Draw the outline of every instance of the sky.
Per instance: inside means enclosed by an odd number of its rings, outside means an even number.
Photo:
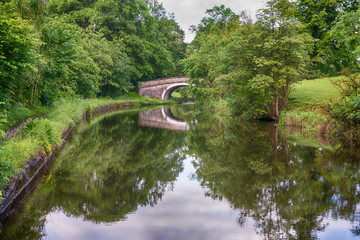
[[[232,9],[232,11],[238,14],[241,11],[246,10],[255,20],[255,14],[258,9],[264,8],[264,3],[268,0],[159,0],[159,2],[162,2],[164,7],[168,13],[175,13],[175,17],[177,21],[185,32],[185,42],[191,42],[196,35],[188,30],[191,25],[199,25],[200,21],[205,15],[206,10],[211,8],[216,5],[220,6],[222,4]]]

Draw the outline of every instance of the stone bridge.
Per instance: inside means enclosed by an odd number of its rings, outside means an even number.
[[[140,120],[140,126],[156,128],[160,128],[164,129],[180,131],[186,131],[190,129],[190,127],[187,122],[179,119],[176,119],[169,108],[160,108],[162,109],[158,109],[146,112],[139,112]]]
[[[152,97],[157,98],[163,100],[169,100],[171,95],[173,91],[180,87],[190,86],[187,82],[190,78],[182,77],[174,77],[176,78],[163,79],[144,82],[140,84],[140,93],[139,91],[140,96]]]

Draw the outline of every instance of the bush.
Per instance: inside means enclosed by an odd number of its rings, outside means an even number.
[[[334,103],[330,112],[332,116],[338,123],[339,133],[349,138],[358,139],[360,136],[360,77],[359,73],[355,74],[351,74],[348,69],[344,69],[341,73],[345,75],[345,78],[337,81],[333,82],[337,87],[340,91],[342,97],[340,101]]]

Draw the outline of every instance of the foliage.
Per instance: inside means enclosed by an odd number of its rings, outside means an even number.
[[[131,78],[133,83],[146,80],[159,78],[175,74],[175,66],[178,60],[184,57],[184,33],[175,21],[173,16],[168,17],[164,8],[156,1],[131,0],[113,1],[74,1],[70,4],[61,0],[51,1],[48,8],[51,15],[63,16],[68,21],[78,25],[84,29],[90,28],[103,34],[109,42],[117,39],[121,39],[124,45],[123,49],[130,61],[131,69],[128,76]]]
[[[50,105],[56,100],[78,96],[86,98],[98,96],[105,96],[118,97],[134,89],[137,81],[141,81],[177,75],[182,75],[182,67],[179,60],[185,57],[184,33],[180,28],[173,14],[168,14],[161,4],[155,0],[151,1],[140,0],[104,1],[97,0],[91,1],[70,1],[56,0],[52,1],[14,0],[0,2],[0,102],[6,103],[0,107],[2,111],[9,108],[11,104],[20,102],[23,106],[32,108],[38,106],[39,102],[43,105]]]
[[[197,36],[198,40],[192,45],[194,49],[190,53],[190,57],[185,60],[185,70],[192,79],[204,78],[197,93],[201,99],[209,99],[216,102],[225,111],[244,117],[251,117],[260,118],[267,117],[275,120],[279,120],[279,111],[287,106],[289,93],[293,83],[300,80],[304,75],[310,62],[309,54],[312,49],[313,42],[310,36],[304,32],[301,24],[297,22],[294,13],[294,3],[285,0],[267,1],[267,7],[258,13],[258,20],[254,25],[245,14],[238,20],[239,24],[220,25],[221,29],[205,34],[199,31]]]
[[[352,70],[350,71],[357,71],[359,70],[360,44],[358,33],[359,26],[360,10],[356,12],[350,12],[339,14],[336,23],[333,24],[331,29],[327,33],[319,44],[319,53],[326,64],[324,67],[326,71],[333,75],[334,75],[341,71],[344,67]]]
[[[84,33],[83,40],[84,47],[96,64],[99,69],[102,69],[99,73],[99,91],[98,95],[103,96],[109,96],[114,97],[125,94],[134,87],[131,85],[129,73],[131,70],[129,59],[124,51],[124,46],[122,41],[120,40],[107,41],[102,35],[88,28]],[[81,78],[84,80],[85,78]]]
[[[9,107],[14,102],[22,102],[26,100],[26,97],[29,93],[28,85],[31,80],[31,74],[35,69],[35,64],[36,54],[34,50],[38,43],[33,27],[30,22],[21,18],[17,12],[16,14],[14,5],[10,2],[0,2],[0,87],[0,102],[6,103],[5,105],[1,105],[0,108],[2,110]]]
[[[320,70],[324,74],[336,75],[343,67],[358,69],[357,59],[354,55],[354,48],[351,48],[346,42],[351,35],[354,37],[358,34],[351,29],[356,26],[359,17],[357,12],[355,11],[359,9],[359,3],[355,0],[343,0],[339,1],[335,0],[319,0],[321,1],[298,0],[296,14],[300,21],[306,25],[308,31],[317,41],[312,57],[316,63],[314,70]]]
[[[332,105],[332,110],[331,112],[333,116],[338,122],[340,125],[339,130],[341,134],[351,139],[357,139],[360,135],[360,86],[360,80],[359,73],[355,74],[351,74],[348,69],[344,69],[341,73],[345,75],[345,78],[338,80],[334,82],[335,85],[340,91],[342,98],[340,101],[336,102]]]
[[[229,24],[233,24],[239,17],[239,15],[235,14],[230,8],[226,8],[223,4],[219,6],[215,6],[211,9],[206,10],[206,15],[207,13],[208,17],[204,17],[201,21],[201,23],[196,27],[197,26],[192,26],[192,31],[202,32],[207,34],[218,29],[222,29],[229,25]]]

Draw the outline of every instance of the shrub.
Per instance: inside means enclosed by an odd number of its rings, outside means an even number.
[[[340,91],[342,97],[341,100],[333,104],[331,111],[332,117],[337,121],[339,128],[339,132],[347,137],[357,139],[360,135],[360,74],[351,74],[348,69],[344,69],[342,72],[346,77],[337,81],[333,82],[337,87]]]

